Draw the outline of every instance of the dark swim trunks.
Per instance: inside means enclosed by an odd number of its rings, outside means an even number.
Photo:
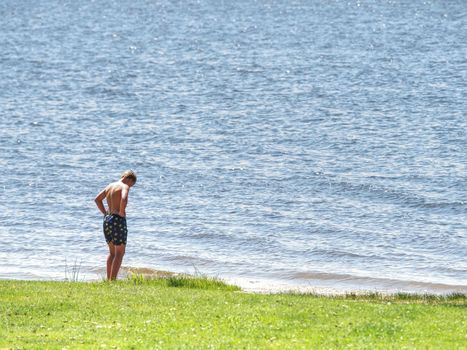
[[[108,244],[111,242],[116,245],[126,244],[127,240],[127,227],[126,218],[120,216],[116,214],[109,214],[104,217],[103,227],[105,239]]]

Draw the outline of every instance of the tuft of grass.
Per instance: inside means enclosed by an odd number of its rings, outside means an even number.
[[[131,274],[127,277],[129,282],[135,285],[150,285],[168,287],[185,288],[209,290],[239,291],[241,291],[240,287],[234,285],[230,285],[226,283],[221,279],[204,276],[179,275],[175,275],[164,277],[150,278],[140,274]]]
[[[207,290],[208,289],[222,290],[231,291],[241,291],[240,287],[234,285],[230,285],[221,280],[216,278],[212,278],[204,276],[200,277],[197,276],[195,277],[184,275],[177,276],[172,276],[166,279],[168,287],[203,289]]]
[[[82,264],[82,263],[81,259],[78,265],[78,259],[75,259],[74,263],[69,269],[67,259],[65,262],[65,281],[70,282],[80,282],[80,272]]]
[[[142,274],[138,274],[132,273],[127,276],[127,280],[131,283],[135,285],[140,285],[144,284],[146,279]]]

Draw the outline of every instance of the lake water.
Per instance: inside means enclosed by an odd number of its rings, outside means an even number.
[[[23,1],[5,0],[0,3],[0,167],[0,279],[65,279],[74,266],[80,266],[79,277],[88,281],[102,276],[107,250],[102,232],[102,218],[93,201],[95,194],[129,167],[138,171],[138,184],[131,190],[128,211],[129,236],[124,265],[217,276],[248,285],[270,285],[443,292],[454,291],[467,292],[467,135],[467,46],[467,1],[454,1],[204,1],[140,0],[122,1]]]

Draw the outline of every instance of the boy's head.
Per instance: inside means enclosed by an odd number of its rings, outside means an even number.
[[[132,170],[127,170],[121,175],[121,179],[127,184],[131,187],[132,186],[136,183],[137,179],[137,177],[136,173]]]

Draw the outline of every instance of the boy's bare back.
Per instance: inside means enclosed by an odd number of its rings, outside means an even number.
[[[109,184],[105,189],[105,197],[107,202],[109,214],[117,214],[123,217],[127,216],[125,212],[126,206],[126,201],[128,197],[129,186],[119,181]]]
[[[136,174],[132,171],[126,171],[122,176],[120,180],[109,184],[96,196],[95,201],[97,206],[103,215],[113,214],[118,215],[122,217],[126,217],[126,209],[128,201],[128,196],[130,188],[136,183]],[[108,209],[106,209],[103,203],[104,197],[107,202]]]

